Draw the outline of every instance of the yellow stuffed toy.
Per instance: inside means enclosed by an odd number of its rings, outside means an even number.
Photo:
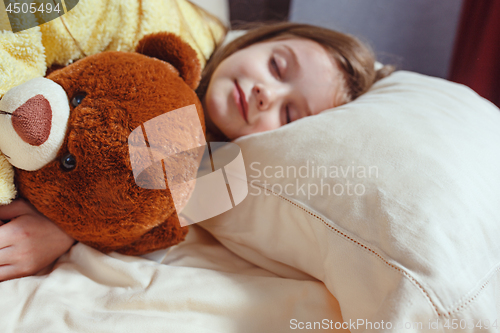
[[[16,190],[14,184],[14,172],[12,167],[5,157],[0,153],[0,205],[4,204],[8,204],[16,195]]]
[[[10,89],[36,77],[45,76],[47,69],[54,65],[64,66],[84,57],[104,51],[133,51],[138,42],[147,34],[163,31],[171,32],[179,36],[195,50],[203,67],[217,46],[223,41],[227,28],[214,16],[186,0],[80,0],[74,8],[61,17],[27,30],[16,33],[12,33],[5,9],[4,1],[0,1],[0,98]],[[0,151],[0,204],[9,203],[15,196],[15,188],[13,184],[13,169]],[[26,19],[37,20],[36,15]]]

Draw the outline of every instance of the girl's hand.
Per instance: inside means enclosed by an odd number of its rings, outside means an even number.
[[[22,199],[17,199],[11,204],[4,206],[0,206],[0,281],[23,277],[36,274],[43,269],[48,266],[64,253],[69,250],[75,241],[47,218],[39,212],[29,203]],[[11,220],[7,223],[2,222],[2,221]]]

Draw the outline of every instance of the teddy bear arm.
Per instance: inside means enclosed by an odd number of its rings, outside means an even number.
[[[188,227],[181,227],[176,215],[172,215],[162,224],[152,229],[137,240],[131,244],[116,250],[119,253],[129,255],[140,255],[148,253],[175,245],[184,240],[188,231]],[[182,217],[178,218],[182,220]]]

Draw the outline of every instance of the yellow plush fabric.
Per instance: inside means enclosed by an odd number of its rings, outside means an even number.
[[[43,76],[46,70],[46,66],[44,50],[42,43],[42,35],[38,26],[15,34],[10,31],[4,31],[0,33],[0,98],[4,95],[6,91],[33,78]]]
[[[216,18],[195,5],[186,0],[80,0],[77,6],[61,18],[42,25],[43,44],[46,49],[47,65],[55,63],[65,65],[76,59],[103,51],[132,51],[139,40],[146,34],[162,31],[172,32],[178,35],[195,49],[203,66],[213,52],[217,44],[221,42],[225,34],[225,28]]]
[[[197,6],[186,0],[80,0],[77,6],[63,16],[34,28],[14,34],[10,30],[6,13],[0,9],[0,25],[0,98],[7,90],[32,78],[45,75],[46,69],[52,65],[67,65],[78,59],[103,51],[133,51],[139,40],[146,34],[162,31],[172,32],[178,35],[194,48],[203,67],[215,48],[224,38],[226,29],[218,19]]]
[[[47,68],[53,65],[67,65],[78,59],[103,51],[133,51],[141,38],[150,33],[165,31],[177,34],[195,50],[203,67],[215,49],[224,39],[226,29],[217,18],[187,0],[80,0],[76,7],[61,17],[36,27],[17,33],[12,33],[4,8],[4,2],[0,0],[0,98],[10,89],[31,79],[45,75]],[[0,152],[0,204],[5,203],[14,196],[12,181],[8,177],[12,170]],[[36,20],[36,16],[29,18]]]
[[[4,156],[0,153],[0,204],[7,204],[15,197],[16,193],[15,187],[13,181],[14,175],[13,168]]]

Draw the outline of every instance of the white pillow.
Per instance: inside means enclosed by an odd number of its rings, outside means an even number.
[[[249,193],[246,199],[233,209],[200,224],[231,250],[242,257],[279,275],[291,278],[315,278],[323,281],[339,302],[345,321],[369,320],[374,325],[390,322],[392,327],[414,322],[426,329],[430,325],[446,325],[446,319],[463,319],[468,321],[455,323],[468,326],[490,320],[490,326],[500,312],[500,115],[498,109],[465,86],[414,73],[399,71],[380,81],[366,94],[349,104],[300,120],[276,130],[247,136],[236,140],[243,153],[249,184]],[[349,329],[370,329],[359,322]],[[327,177],[318,177],[318,166],[321,173],[327,168]]]

